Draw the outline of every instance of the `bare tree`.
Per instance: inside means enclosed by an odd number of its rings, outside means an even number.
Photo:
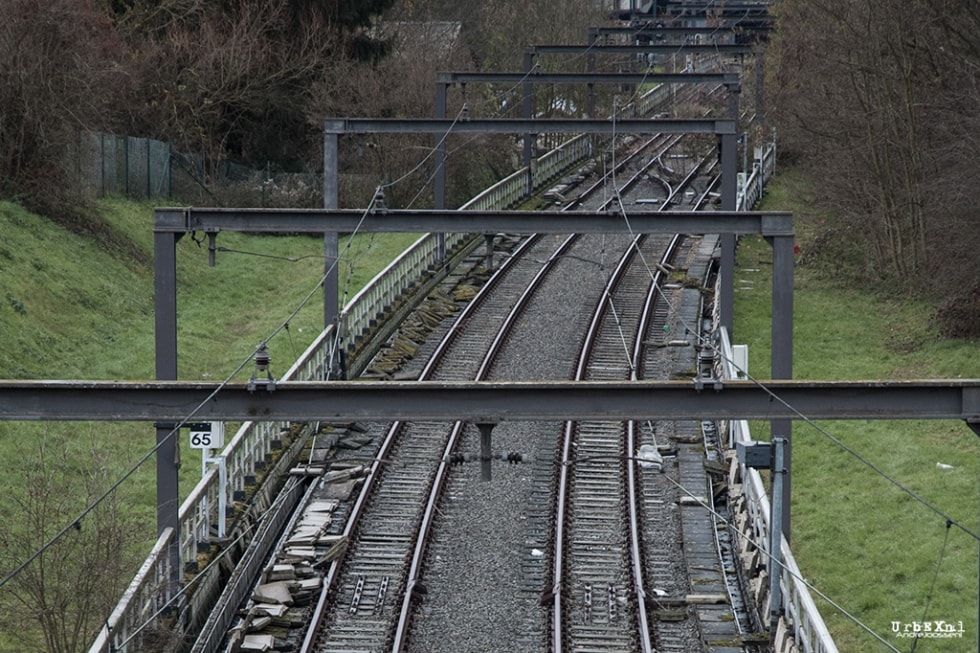
[[[471,70],[473,66],[458,23],[454,21],[385,19],[378,26],[379,37],[389,44],[389,55],[380,62],[332,60],[313,89],[314,97],[308,117],[311,123],[319,126],[328,117],[375,117],[430,118],[435,115],[436,72]],[[345,178],[351,185],[341,189],[343,205],[364,206],[372,199],[375,186],[386,185],[386,204],[399,207],[432,206],[431,181],[437,163],[434,148],[437,138],[430,135],[365,135],[343,149]],[[469,136],[450,136],[446,142],[447,157],[445,164],[450,179],[448,205],[458,205],[494,180],[489,170],[502,168],[507,158],[507,144]],[[465,103],[471,116],[492,115],[493,107],[488,105],[482,88],[451,89],[448,98],[447,118],[458,117]]]
[[[5,577],[38,552],[43,551],[0,589],[0,629],[20,642],[18,650],[44,650],[50,653],[68,653],[85,649],[128,583],[139,562],[134,554],[135,534],[148,531],[122,498],[112,494],[79,521],[72,521],[112,483],[107,456],[92,442],[82,443],[83,438],[50,435],[23,445],[18,468],[4,475],[2,493],[5,498],[0,507],[0,572]],[[72,528],[46,550],[42,548],[67,526]]]
[[[64,217],[67,201],[75,199],[67,166],[69,150],[77,144],[79,131],[100,129],[111,123],[118,106],[118,99],[128,86],[124,68],[125,52],[114,35],[111,23],[98,9],[94,0],[6,0],[0,25],[0,196],[21,201],[54,217]]]
[[[912,292],[937,291],[952,307],[944,314],[977,333],[980,314],[980,267],[971,251],[980,235],[973,213],[975,180],[980,168],[976,163],[980,59],[974,36],[980,24],[975,3],[957,0],[934,3],[918,0],[900,5],[862,0],[783,0],[775,5],[779,31],[771,49],[775,108],[783,152],[797,155],[814,171],[821,205],[826,209],[825,243],[834,243],[826,258],[841,262],[840,252],[861,243],[870,263],[862,268],[859,256],[842,259],[855,264],[855,271],[889,280],[889,284]]]
[[[223,161],[230,158],[260,167],[270,160],[281,166],[303,160],[302,140],[307,137],[303,121],[304,85],[330,51],[330,35],[321,24],[302,23],[294,29],[287,5],[280,3],[253,3],[238,10],[222,11],[218,5],[202,0],[169,0],[152,8],[127,13],[120,23],[130,42],[141,44],[137,62],[141,81],[131,115],[131,130],[172,142],[178,150],[200,154],[206,163],[205,172],[212,179]]]
[[[310,87],[332,61],[354,58],[376,58],[384,55],[384,44],[367,36],[372,17],[392,4],[393,0],[334,0],[330,1],[292,0],[286,2],[187,0],[115,0],[118,27],[138,54],[136,61],[140,83],[131,115],[131,131],[171,141],[179,150],[201,154],[206,162],[205,173],[212,178],[227,159],[254,167],[308,171],[316,167],[320,131],[305,120],[311,96]]]
[[[782,2],[780,14],[780,44],[783,49],[782,72],[791,79],[781,79],[782,115],[791,146],[806,150],[808,158],[821,170],[821,182],[855,223],[853,229],[864,233],[878,273],[907,276],[916,272],[924,263],[924,225],[921,181],[925,178],[921,157],[917,89],[909,80],[915,69],[915,51],[893,36],[907,30],[902,11],[863,1],[842,3]]]
[[[437,0],[404,3],[388,14],[378,26],[387,42],[390,33],[390,55],[379,64],[334,61],[318,85],[310,116],[315,123],[325,116],[373,116],[432,117],[436,72],[481,69],[515,72],[522,71],[525,47],[532,44],[580,43],[585,40],[588,26],[594,25],[600,13],[582,9],[581,4],[560,0],[545,3],[503,2],[446,2]],[[512,137],[449,137],[448,147],[449,205],[457,205],[488,185],[513,171],[520,160],[520,144]],[[376,170],[372,183],[399,178],[398,170],[409,171],[431,148],[433,139],[376,138],[356,149],[358,160],[348,160],[348,170],[361,170],[373,164]],[[523,86],[474,84],[450,90],[448,117],[457,116],[465,103],[470,117],[520,117]],[[586,105],[585,92],[568,87],[543,88],[535,87],[535,107],[549,115],[581,115]],[[433,162],[430,158],[417,169],[408,186],[420,189],[431,172]],[[565,70],[584,70],[586,58],[545,64]],[[396,204],[426,199],[413,191],[393,196]],[[365,187],[357,191],[362,205],[371,190]]]

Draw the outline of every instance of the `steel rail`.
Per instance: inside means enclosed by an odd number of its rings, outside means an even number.
[[[486,379],[506,340],[543,281],[561,258],[580,237],[572,235],[565,239],[541,267],[526,288],[516,300],[511,310],[504,319],[483,358],[476,375],[477,382]],[[455,436],[461,434],[465,423],[459,420],[454,426],[454,436],[452,446],[447,446],[439,470],[438,485],[434,485],[427,504],[425,519],[412,558],[408,581],[408,588],[418,582],[418,576],[421,574],[428,543],[428,534],[432,526],[446,475],[446,462],[455,445]],[[402,605],[402,609],[393,643],[392,653],[401,653],[406,645],[412,614],[411,593],[407,591]]]
[[[640,523],[639,491],[637,475],[637,466],[631,459],[626,465],[629,520],[630,556],[635,594],[638,607],[639,628],[641,633],[646,633],[645,638],[649,641],[650,624],[648,616],[642,541],[642,527]],[[646,346],[643,334],[647,334],[657,300],[662,299],[659,293],[663,285],[664,264],[669,256],[665,256],[654,272],[637,328],[637,335],[631,355],[632,381],[637,379]],[[631,420],[627,423],[625,452],[630,455],[637,450],[636,439],[637,420]],[[681,235],[675,235],[665,250],[669,253],[676,251],[681,239]]]
[[[452,427],[429,492],[429,497],[415,537],[416,545],[404,588],[402,606],[395,628],[394,647],[398,649],[406,636],[406,615],[410,609],[413,588],[416,582],[425,548],[424,541],[430,531],[439,494],[444,486],[447,460],[461,433],[464,422],[456,421]],[[357,528],[370,500],[376,482],[380,482],[381,462],[387,459],[397,440],[405,430],[407,422],[399,419],[389,427],[370,473],[350,514],[343,534],[353,543]],[[493,283],[487,283],[467,305],[440,341],[419,376],[420,381],[430,379],[465,325],[492,291]],[[335,583],[348,557],[346,553],[332,562],[325,577],[317,605],[311,617],[299,653],[308,653],[313,651],[322,621],[326,618],[331,594],[336,592]],[[524,240],[500,268],[504,274],[512,266],[532,247],[536,239],[530,238]]]
[[[629,569],[633,584],[632,593],[635,603],[636,634],[641,653],[650,653],[654,650],[646,601],[647,593],[644,584],[644,560],[641,542],[642,528],[639,517],[639,494],[635,468],[629,455],[635,448],[636,422],[628,419],[624,424],[623,456],[619,462],[624,472]],[[553,604],[551,636],[551,648],[554,653],[564,652],[568,636],[563,609],[563,590],[567,584],[565,563],[566,557],[566,512],[571,509],[571,471],[573,449],[579,422],[567,421],[564,427],[558,490],[555,512],[555,544],[552,580]],[[611,300],[633,262],[640,254],[640,246],[647,236],[637,235],[613,272],[593,314],[583,343],[574,377],[576,381],[584,381]],[[636,381],[638,365],[644,351],[643,338],[660,295],[666,266],[678,250],[682,237],[675,234],[666,246],[659,262],[654,267],[633,341],[634,345],[629,355],[630,379]],[[670,200],[695,180],[705,164],[706,156],[702,158],[657,210],[664,211]],[[623,185],[623,192],[633,187],[658,155],[630,177]],[[620,190],[615,195],[604,202],[601,208],[608,209],[620,198]],[[707,190],[697,200],[696,210],[701,208],[707,197]],[[631,159],[650,146],[650,141],[631,155]],[[645,260],[642,264],[649,270]],[[568,642],[574,648],[575,642]]]
[[[454,424],[451,443],[447,446],[427,503],[420,532],[412,558],[400,615],[392,644],[392,653],[401,653],[406,646],[413,610],[411,589],[417,584],[423,567],[428,541],[428,536],[435,518],[437,507],[447,474],[446,462],[458,436],[462,431],[464,422],[459,421]],[[488,377],[492,365],[504,343],[540,286],[562,258],[580,238],[582,234],[571,234],[560,244],[544,263],[511,308],[490,344],[477,372],[475,380],[482,381]],[[607,178],[614,178],[614,171],[603,174],[597,182],[586,188],[583,193],[570,205],[561,210],[569,210],[585,197],[597,193],[603,186]],[[624,160],[616,170],[623,168],[644,149],[664,139],[659,133]],[[467,310],[471,309],[492,285],[488,284],[468,306]],[[453,333],[467,321],[461,315],[452,328]],[[438,353],[451,338],[448,334],[439,345]],[[427,372],[438,358],[435,354],[426,367]],[[541,236],[536,234],[531,237],[536,241]],[[428,374],[424,372],[421,378],[429,378]],[[507,263],[513,262],[516,258],[510,258]]]
[[[567,514],[571,509],[571,467],[574,463],[574,447],[578,422],[566,421],[564,427],[558,490],[555,511],[555,524],[554,565],[552,578],[553,606],[551,637],[551,650],[555,653],[561,653],[574,644],[566,642],[567,637],[563,601],[563,590],[567,583],[565,561],[569,548],[566,544]],[[584,380],[588,372],[588,368],[609,304],[608,299],[613,296],[638,251],[639,243],[645,236],[637,236],[611,275],[590,321],[582,347],[574,376],[576,381]],[[639,542],[638,526],[635,522],[627,526],[630,533],[630,557],[634,586],[633,593],[637,600],[636,615],[638,621],[637,634],[641,652],[650,653],[653,649],[646,617],[645,594],[642,584],[642,575],[635,572],[642,569],[641,553],[638,548]],[[635,504],[635,493],[628,491],[627,514],[634,519],[638,510]],[[662,262],[668,259],[672,251],[667,251],[664,256]],[[625,459],[619,463],[632,467]],[[676,236],[670,243],[675,246],[677,240]]]

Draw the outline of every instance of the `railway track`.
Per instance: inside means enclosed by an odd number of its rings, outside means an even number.
[[[679,503],[676,487],[661,487],[638,469],[634,461],[642,450],[647,460],[643,468],[659,471],[665,466],[650,424],[646,432],[636,423],[569,422],[563,431],[558,480],[552,591],[551,651],[682,651],[719,650],[708,641],[720,641],[718,637],[703,638],[702,613],[685,607],[694,599],[734,604],[728,596],[693,594],[690,565],[681,571],[686,551],[664,542],[665,547],[647,547],[646,529],[662,529]],[[687,360],[663,361],[665,357],[647,353],[674,346],[691,349],[703,324],[699,316],[671,317],[678,308],[670,295],[683,284],[669,283],[668,271],[675,268],[675,257],[683,259],[685,271],[690,261],[691,241],[678,236],[665,245],[640,236],[612,274],[591,322],[576,372],[575,379],[617,380],[680,375],[690,370]],[[687,541],[678,527],[673,539],[705,547],[716,541],[717,531],[689,528]],[[672,338],[670,323],[680,321],[692,339]],[[646,359],[660,359],[660,370],[647,369]],[[738,640],[741,633],[725,631],[727,645]],[[699,162],[685,179],[687,183],[703,169]],[[702,253],[698,266],[706,276],[708,259]],[[699,309],[704,305],[697,295],[687,300]],[[696,204],[706,204],[711,182]],[[710,561],[698,560],[696,567],[706,569]],[[668,206],[677,193],[672,191],[662,206]],[[676,444],[669,444],[667,450],[676,454]],[[743,621],[730,613],[733,623]]]
[[[627,424],[604,422],[568,422],[563,429],[555,516],[552,629],[551,648],[554,652],[583,650],[652,652],[642,575],[634,573],[640,567],[633,470],[630,453],[633,449],[632,430]],[[634,378],[634,350],[648,288],[661,282],[640,265],[629,265],[635,258],[655,256],[663,268],[672,257],[678,238],[666,243],[639,236],[613,272],[591,320],[575,375],[575,380],[621,380]]]
[[[394,424],[379,455],[390,464],[377,466],[377,488],[363,513],[355,511],[359,522],[348,535],[350,543],[344,558],[334,563],[333,567],[344,567],[336,581],[336,597],[325,591],[312,620],[318,624],[308,632],[301,651],[356,650],[400,650],[405,641],[412,603],[425,595],[417,578],[432,514],[436,510],[447,467],[454,456],[465,425],[434,423]],[[523,306],[549,272],[553,272],[572,251],[578,238],[531,238],[515,251],[495,281],[476,297],[445,335],[421,374],[421,380],[481,380],[492,363],[504,336],[513,326]],[[381,587],[401,601],[389,608],[381,598]],[[524,259],[545,261],[539,265],[519,265]]]
[[[555,459],[555,437],[536,425],[502,425],[493,429],[458,423],[398,423],[390,425],[331,425],[311,450],[308,464],[294,471],[309,487],[249,603],[240,609],[241,619],[226,641],[225,650],[339,651],[464,650],[693,650],[720,651],[728,649],[669,648],[673,642],[705,641],[697,618],[678,619],[677,598],[667,589],[684,581],[659,577],[659,570],[678,568],[661,553],[651,554],[643,523],[657,520],[655,507],[669,506],[669,489],[637,478],[630,458],[650,431],[634,425],[570,425],[563,455]],[[577,278],[575,299],[560,308],[566,322],[545,334],[567,359],[579,340],[572,334],[589,315],[606,342],[588,347],[593,356],[578,367],[587,378],[630,378],[646,360],[630,349],[644,352],[651,336],[636,335],[660,328],[652,296],[666,297],[667,289],[650,290],[650,268],[670,269],[662,255],[663,243],[641,237],[587,238],[530,237],[508,253],[500,271],[456,318],[447,317],[432,326],[435,335],[420,343],[416,358],[426,360],[417,379],[542,378],[534,369],[501,372],[495,368],[514,354],[537,309],[529,308],[540,297],[563,296],[552,287],[560,279]],[[525,500],[511,526],[521,540],[507,557],[518,572],[510,592],[489,600],[501,609],[473,615],[483,626],[461,618],[447,585],[461,584],[462,600],[494,589],[484,579],[465,589],[473,570],[459,553],[459,535],[454,532],[468,494],[488,504],[496,480],[473,491],[476,465],[454,464],[478,460],[482,477],[488,477],[493,457],[530,464],[508,466],[499,484],[512,483]],[[563,532],[561,512],[552,513],[554,471],[569,472],[568,486],[582,508],[568,519],[575,526],[565,563],[553,536]],[[662,154],[619,167],[620,173],[633,165],[627,181],[602,201],[612,206],[646,179]],[[495,649],[484,644],[510,618],[517,629]],[[661,182],[663,208],[675,201],[686,185]],[[678,145],[654,138],[636,151]],[[606,259],[622,262],[609,285]],[[700,163],[689,170],[689,180],[705,176]],[[549,635],[546,597],[554,601]],[[458,636],[446,639],[446,632],[473,634],[467,643]],[[643,602],[650,593],[668,598],[649,604]],[[466,546],[492,545],[487,536]],[[620,503],[623,496],[636,497],[636,503]],[[609,181],[593,184],[594,192]]]

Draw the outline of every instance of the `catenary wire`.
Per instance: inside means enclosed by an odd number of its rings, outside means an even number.
[[[880,476],[944,519],[947,526],[947,540],[949,528],[954,525],[974,539],[980,539],[978,535],[890,475],[885,472],[867,458],[821,427],[793,407],[758,380],[739,369],[746,377],[754,382],[774,399],[792,411],[807,423]],[[884,640],[859,620],[817,589],[812,587],[804,579],[799,579],[844,615],[892,650],[898,652],[896,648]],[[697,338],[702,345],[708,344],[717,355],[725,357],[718,347],[680,316],[676,316],[687,330]],[[613,192],[623,218],[631,235],[635,235],[629,221],[628,215],[615,181],[615,165],[611,174],[613,178]],[[642,253],[638,252],[652,279],[654,274]],[[666,300],[663,292],[659,287],[655,290]],[[737,368],[733,361],[725,361]],[[945,552],[945,538],[943,548]]]
[[[226,555],[235,550],[235,545],[241,541],[248,533],[254,529],[257,522],[247,523],[240,534],[209,562],[210,563],[176,593],[132,632],[119,646],[124,646],[134,639],[141,631],[152,623],[157,617],[165,612],[168,608],[179,600],[181,596],[187,593],[200,580],[207,577],[207,571],[219,563]],[[267,510],[275,510],[278,505],[284,502],[289,493],[301,480],[292,477],[285,487],[280,491],[275,501]]]
[[[807,580],[787,567],[781,560],[777,560],[767,549],[767,547],[753,539],[751,534],[740,530],[726,517],[704,502],[702,498],[666,474],[658,475],[666,480],[697,505],[702,508],[731,530],[737,538],[745,540],[764,557],[782,569],[785,573],[789,574],[797,581],[826,601],[836,610],[885,646],[895,653],[902,653],[854,615],[817,588]],[[558,463],[564,466],[569,466],[585,462],[605,459],[610,460],[628,460],[643,463],[647,461],[631,456],[598,456],[588,456]]]
[[[738,367],[734,362],[726,358],[717,345],[708,337],[701,334],[699,329],[688,323],[681,315],[674,315],[689,332],[696,338],[700,345],[710,347],[715,354],[730,364],[769,395],[773,400],[777,401],[800,419],[815,429],[843,450],[854,457],[877,474],[926,507],[975,539],[980,539],[980,535],[972,531],[939,508],[889,474],[825,429],[784,400],[762,382]],[[625,222],[630,235],[635,235],[621,196],[617,193],[620,214]],[[646,268],[653,279],[653,273],[642,252],[637,252]],[[655,290],[666,300],[666,296],[658,286]]]
[[[0,588],[18,576],[33,562],[79,525],[84,519],[135,473],[165,444],[209,402],[237,376],[254,358],[251,353],[203,400],[183,419],[176,425],[101,495],[88,504],[78,515],[20,564],[0,580]],[[338,264],[340,255],[337,260],[333,262],[306,296],[302,299],[300,303],[262,342],[266,343],[284,329],[288,329],[288,325],[309,302],[324,284]],[[363,213],[345,245],[345,250],[349,250],[354,237],[358,233],[363,223],[374,207],[374,199]],[[448,132],[440,140],[440,144],[448,136]],[[396,181],[407,178],[407,174]],[[426,158],[432,155],[431,151]]]
[[[688,490],[678,482],[664,474],[663,478],[674,485],[694,502],[732,530],[738,538],[743,539],[751,544],[765,557],[808,589],[816,594],[846,618],[866,632],[894,653],[902,653],[888,642],[870,627],[800,575],[795,573],[784,565],[782,561],[775,558],[764,546],[752,539],[751,535],[740,530],[728,519],[703,502],[701,498]]]
[[[95,499],[64,527],[24,561],[0,580],[0,589],[22,572],[35,560],[42,555],[68,533],[79,526],[83,520],[127,480],[153,455],[165,444],[207,404],[224,387],[242,370],[251,358],[245,361],[183,419],[162,438],[127,471],[118,479],[101,495]]]
[[[980,539],[978,535],[954,519],[946,513],[890,475],[825,429],[796,409],[757,379],[737,367],[733,361],[727,361],[767,393],[774,400],[778,401],[797,416],[883,478],[944,519],[948,524],[952,524],[975,539]],[[702,346],[707,345],[720,357],[725,358],[723,354],[714,342],[700,333],[700,329],[688,324],[682,316],[676,315],[689,333],[693,334]],[[615,160],[614,160],[611,174],[613,191],[622,217],[631,236],[636,235],[629,221],[628,215],[617,187],[615,177]],[[654,274],[642,252],[637,253],[652,279]],[[615,111],[612,119],[614,123],[612,139],[612,149],[615,157]],[[667,297],[658,286],[656,290],[665,301]]]
[[[951,527],[952,523],[947,520],[943,543],[936,566],[935,573],[929,591],[923,611],[922,621],[925,622],[927,617],[929,608],[933,598],[936,585],[945,556]],[[919,638],[913,638],[913,642],[909,653],[914,653],[917,647]]]

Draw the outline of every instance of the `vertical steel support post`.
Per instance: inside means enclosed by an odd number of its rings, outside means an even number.
[[[176,244],[182,234],[172,232],[154,232],[155,345],[156,380],[177,380],[177,337]],[[162,534],[166,528],[173,528],[174,536],[167,553],[170,560],[169,597],[178,589],[181,570],[177,450],[178,444],[174,424],[156,424],[157,460],[157,518],[158,534]]]
[[[323,209],[337,209],[339,205],[339,135],[345,132],[343,120],[326,120],[324,127],[323,143],[324,153]],[[337,231],[324,232],[324,300],[323,300],[324,329],[337,322],[339,314],[339,235]],[[336,334],[341,335],[340,325],[336,324]]]
[[[736,236],[730,233],[720,235],[721,248],[720,277],[720,322],[732,335],[733,331],[734,278]],[[722,183],[722,211],[735,211],[737,198],[737,135],[733,133],[721,135]]]
[[[788,443],[784,438],[773,437],[769,443],[737,442],[736,453],[739,462],[747,467],[757,469],[769,468],[771,475],[773,491],[770,501],[770,521],[767,566],[769,574],[769,615],[770,641],[774,644],[779,618],[785,614],[785,603],[780,582],[784,567],[781,550],[783,534],[778,525],[783,520],[783,513],[790,507],[783,503],[783,487],[787,474],[786,447]]]
[[[523,163],[527,170],[525,194],[530,195],[533,191],[533,144],[534,134],[525,133],[523,136]],[[523,108],[522,115],[524,119],[529,120],[533,117],[532,84],[528,82],[523,84]],[[525,76],[530,75],[532,70],[534,56],[532,52],[526,51],[524,55],[524,68]]]
[[[769,600],[770,604],[770,637],[775,639],[779,618],[784,613],[782,591],[780,582],[783,568],[781,550],[782,531],[775,526],[782,520],[783,513],[790,507],[782,502],[782,487],[788,472],[785,459],[785,448],[788,443],[784,438],[772,437],[772,458],[771,471],[773,490],[771,505],[770,546],[769,545],[770,558],[769,562],[770,580]]]
[[[794,303],[793,289],[794,283],[794,236],[776,236],[768,238],[773,250],[772,310],[771,340],[772,344],[771,379],[791,379],[793,375],[793,325]],[[782,514],[781,527],[782,533],[788,543],[791,538],[791,497],[792,419],[771,420],[771,438],[784,438],[783,452],[785,473],[782,485],[782,501],[784,508]]]
[[[445,166],[446,154],[446,140],[436,133],[435,138],[435,151],[436,167],[434,173],[434,209],[441,210],[445,208],[445,198],[446,176]],[[445,119],[447,115],[448,76],[444,73],[437,73],[435,105],[435,119]]]
[[[736,122],[732,134],[724,134],[720,136],[720,152],[722,175],[722,189],[721,206],[724,211],[737,211],[737,179],[738,175],[737,128],[739,113],[739,94],[738,75],[733,75],[732,80],[726,83],[729,92],[728,103],[729,118]],[[737,237],[733,234],[722,234],[720,238],[721,246],[720,278],[720,322],[733,338],[735,246]]]
[[[492,445],[491,434],[495,424],[493,423],[478,423],[476,425],[480,432],[481,454],[480,452],[481,468],[481,481],[490,481],[492,477]]]
[[[754,123],[764,126],[765,122],[764,85],[764,72],[763,59],[765,51],[764,47],[757,44],[754,49],[755,67],[755,104]]]
[[[589,27],[588,41],[589,51],[587,57],[587,72],[594,73],[596,68],[596,57],[594,51],[591,49],[598,39],[598,32],[596,27]],[[590,119],[595,117],[595,106],[596,102],[595,91],[595,84],[590,82],[587,86],[587,115]]]
[[[447,136],[436,134],[435,150],[436,164],[433,189],[434,197],[434,209],[439,210],[445,209],[446,180]],[[447,105],[448,83],[443,80],[441,76],[437,80],[435,114],[437,119],[445,119],[447,115]],[[441,233],[437,237],[437,258],[440,265],[445,264],[447,257],[446,253],[445,234]]]

